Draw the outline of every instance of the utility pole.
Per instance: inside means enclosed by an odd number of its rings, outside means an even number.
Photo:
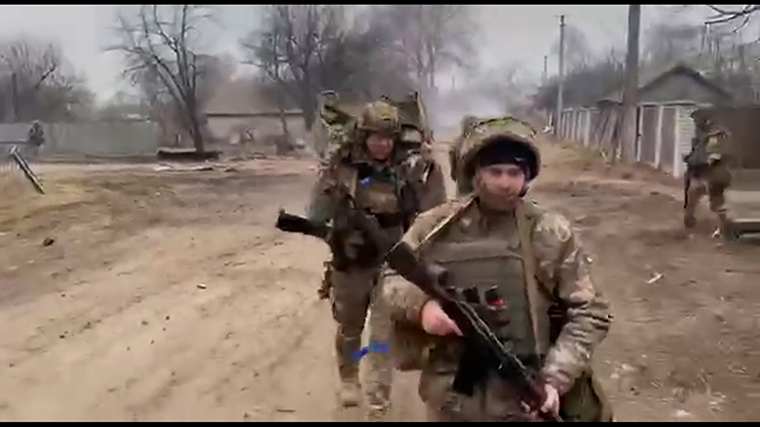
[[[639,102],[638,85],[639,55],[639,39],[640,27],[641,5],[629,5],[628,18],[628,31],[626,65],[626,79],[623,96],[623,113],[622,128],[619,137],[618,145],[622,159],[627,162],[631,162],[635,160],[637,136],[637,110]]]
[[[560,136],[561,115],[563,108],[563,97],[564,75],[564,47],[565,15],[560,15],[560,28],[559,51],[559,58],[558,71],[559,77],[557,99],[555,115],[554,132],[555,138]]]
[[[542,78],[541,82],[542,86],[545,85],[548,77],[548,55],[545,55],[543,59],[544,60],[543,65],[543,69]]]
[[[544,55],[543,62],[543,70],[541,82],[541,87],[545,89],[548,78],[548,55]],[[551,113],[548,108],[544,113],[546,116],[548,122],[550,123],[551,117]]]

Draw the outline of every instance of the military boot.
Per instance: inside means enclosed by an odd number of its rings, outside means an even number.
[[[373,385],[373,390],[367,394],[367,421],[384,421],[389,413],[390,407],[390,387],[385,385]]]
[[[356,355],[360,352],[361,346],[361,338],[347,338],[342,336],[339,330],[336,336],[336,344],[338,368],[341,381],[339,396],[340,404],[345,407],[357,406],[361,398],[361,387],[359,381],[359,361]]]
[[[390,407],[390,397],[392,378],[392,367],[389,355],[380,349],[382,345],[375,341],[371,341],[370,346],[376,350],[368,355],[368,360],[369,364],[368,368],[367,377],[368,382],[366,399],[368,408],[368,421],[380,421],[384,419]]]
[[[342,407],[354,407],[359,405],[361,397],[361,387],[358,378],[354,379],[342,379],[339,394],[339,400]]]
[[[731,226],[732,224],[731,220],[727,216],[726,214],[719,214],[719,226],[717,232],[722,238],[728,241],[736,240],[737,236]]]

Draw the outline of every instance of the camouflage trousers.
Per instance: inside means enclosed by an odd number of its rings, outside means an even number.
[[[727,187],[721,183],[717,183],[705,177],[694,177],[691,180],[687,194],[687,198],[684,210],[684,221],[686,226],[690,227],[694,225],[696,221],[695,212],[703,196],[708,195],[710,210],[717,214],[721,227],[725,227],[728,220],[728,211],[726,205],[725,191]]]
[[[381,349],[389,347],[391,324],[389,313],[382,296],[382,281],[379,267],[369,270],[349,269],[345,271],[333,271],[331,276],[332,286],[330,293],[333,317],[338,324],[335,339],[339,375],[343,382],[358,380],[360,358],[366,358],[369,364],[366,392],[370,406],[385,407],[389,405],[392,376],[392,367],[388,352]],[[361,338],[369,310],[369,352],[362,357]]]

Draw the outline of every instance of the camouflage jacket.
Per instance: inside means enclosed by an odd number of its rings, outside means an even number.
[[[34,121],[28,130],[28,134],[27,139],[30,144],[38,147],[44,145],[45,139],[43,129],[40,123],[36,121]]]
[[[418,167],[423,161],[413,161],[401,151],[389,164],[380,165],[368,159],[362,150],[354,150],[353,157],[344,158],[336,154],[331,161],[322,164],[318,178],[312,190],[306,214],[310,220],[319,223],[332,222],[338,233],[328,239],[334,258],[347,267],[351,265],[361,268],[379,265],[372,252],[360,231],[351,229],[351,225],[336,219],[341,216],[341,199],[346,193],[354,199],[357,208],[375,215],[391,239],[398,240],[419,213],[444,202],[446,198],[443,176],[439,167],[431,169]]]
[[[688,166],[695,168],[707,165],[723,158],[728,154],[731,136],[729,131],[723,127],[718,125],[713,125],[706,133],[697,129],[692,142],[692,147],[690,153],[686,156],[685,160]]]
[[[535,274],[538,284],[540,301],[530,301],[548,316],[549,307],[561,307],[563,320],[557,337],[546,339],[541,373],[545,380],[556,387],[560,393],[565,393],[589,366],[591,357],[598,344],[605,338],[612,323],[611,309],[591,279],[590,260],[568,221],[561,215],[546,210],[531,202],[525,202],[524,209],[531,225],[530,233],[535,261]],[[419,216],[402,239],[423,254],[440,243],[449,244],[452,233],[469,242],[503,237],[514,242],[514,231],[493,228],[470,196],[441,205]],[[390,351],[418,351],[422,356],[414,354],[409,357],[418,359],[422,373],[420,394],[425,394],[425,387],[433,389],[434,378],[441,370],[430,366],[431,360],[429,356],[437,347],[461,344],[456,338],[436,337],[425,334],[420,325],[421,308],[430,298],[415,286],[394,275],[386,273],[387,281],[384,287],[384,296],[389,306],[394,325],[394,341],[410,343],[409,347]]]

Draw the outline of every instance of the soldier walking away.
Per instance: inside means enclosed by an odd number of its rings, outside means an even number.
[[[708,195],[710,208],[718,216],[719,226],[715,234],[730,238],[730,220],[726,204],[725,192],[729,188],[732,178],[727,162],[727,157],[730,140],[729,132],[709,119],[704,111],[698,110],[691,115],[695,123],[695,136],[692,140],[692,149],[684,158],[687,168],[685,176],[684,224],[685,228],[693,228],[696,224],[695,212],[700,200],[704,195]]]
[[[612,322],[610,307],[597,288],[590,274],[590,260],[568,219],[525,198],[529,182],[539,174],[540,154],[534,144],[534,134],[527,124],[506,117],[479,121],[469,135],[462,140],[457,158],[462,170],[461,178],[473,183],[474,193],[435,208],[418,217],[403,238],[425,261],[446,268],[453,288],[469,293],[468,302],[505,346],[511,348],[524,365],[537,374],[542,392],[541,409],[532,410],[526,406],[517,385],[498,376],[495,368],[480,360],[460,365],[468,340],[458,337],[463,333],[437,302],[416,286],[397,276],[387,275],[384,295],[392,320],[391,358],[399,370],[421,370],[419,393],[427,407],[429,421],[539,421],[539,412],[554,413],[569,421],[612,421],[611,408],[592,372],[591,359],[594,351],[607,334]],[[469,396],[458,392],[453,382],[458,368],[478,371],[473,393]]]
[[[37,158],[40,148],[44,144],[45,140],[44,134],[42,126],[38,120],[34,120],[31,125],[27,133],[27,145],[29,152],[29,157]]]
[[[326,279],[331,282],[329,293],[333,316],[338,325],[335,338],[338,368],[341,384],[339,398],[342,406],[355,406],[359,404],[361,388],[358,377],[360,360],[362,355],[361,338],[367,313],[371,306],[369,322],[370,341],[368,359],[369,365],[367,394],[369,419],[381,418],[389,409],[392,369],[387,351],[390,329],[389,316],[381,298],[382,281],[381,275],[382,257],[373,244],[350,220],[351,209],[359,209],[372,215],[391,239],[399,240],[421,208],[418,201],[426,198],[416,184],[420,182],[406,166],[406,152],[397,145],[400,128],[397,109],[386,102],[378,101],[366,106],[360,115],[351,145],[333,153],[329,161],[323,162],[318,181],[313,189],[307,212],[308,219],[320,225],[332,221],[332,232],[327,238],[332,254]]]

